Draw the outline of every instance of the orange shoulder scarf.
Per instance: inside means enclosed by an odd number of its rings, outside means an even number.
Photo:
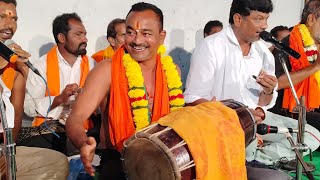
[[[112,65],[110,94],[109,115],[109,128],[110,138],[112,143],[119,151],[122,149],[123,143],[126,139],[130,137],[135,131],[135,126],[133,120],[130,102],[128,95],[128,82],[127,78],[125,74],[126,72],[123,63],[124,47],[117,49],[112,59]],[[162,66],[160,61],[160,57],[158,55],[157,59],[155,93],[153,109],[152,118],[151,122],[155,122],[157,120],[170,112],[169,97],[166,77]]]
[[[319,108],[320,104],[320,91],[315,75],[310,76],[294,86],[297,93],[299,100],[302,95],[306,98],[306,102],[305,104],[308,110],[309,109]],[[308,61],[306,53],[305,53],[301,34],[299,31],[299,24],[293,28],[293,29],[290,35],[289,43],[291,48],[297,51],[301,56],[299,60],[293,59],[295,58],[290,57],[290,62],[292,67],[292,71],[296,71],[304,68],[310,65],[309,61]],[[288,109],[292,113],[292,109],[296,106],[296,103],[292,93],[291,92],[290,88],[284,89],[283,108]]]
[[[93,55],[92,56],[93,59],[98,63],[103,60],[106,59],[111,59],[114,53],[114,52],[113,48],[109,45],[106,49],[99,51]]]
[[[48,52],[47,57],[47,71],[46,76],[47,74],[47,79],[48,87],[50,91],[50,96],[56,96],[60,95],[60,73],[58,59],[57,50],[57,46],[55,46]],[[81,73],[79,87],[83,87],[86,78],[89,72],[89,64],[88,57],[86,56],[82,56],[82,61],[80,66],[81,68]],[[36,117],[32,124],[34,126],[38,126],[44,122],[44,118],[40,117],[37,118]],[[45,96],[49,96],[47,91]]]
[[[16,72],[16,64],[10,63],[4,68],[4,69],[2,77],[2,79],[4,83],[8,89],[12,90],[14,84],[14,80]]]

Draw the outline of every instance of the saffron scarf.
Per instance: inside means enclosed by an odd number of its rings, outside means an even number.
[[[196,180],[247,180],[245,162],[245,136],[236,112],[232,109],[227,107],[220,102],[207,102],[195,106],[182,108],[171,113],[160,119],[159,119],[158,123],[163,126],[169,126],[186,142],[194,160],[196,171]]]
[[[135,126],[133,121],[131,108],[130,101],[128,95],[128,81],[125,73],[126,73],[123,63],[124,47],[122,47],[117,50],[113,56],[112,62],[110,94],[109,115],[108,113],[110,139],[112,143],[118,151],[121,151],[124,141],[132,135],[135,131]],[[169,97],[166,77],[162,66],[160,61],[160,57],[158,54],[156,61],[157,61],[156,66],[155,94],[153,108],[151,123],[157,121],[157,120],[170,112]]]
[[[103,60],[106,59],[111,59],[114,53],[114,52],[113,48],[109,45],[108,47],[103,50],[102,50],[98,52],[93,55],[92,56],[93,60],[94,58],[97,63],[98,63]]]
[[[9,63],[4,69],[2,76],[2,79],[4,83],[9,90],[12,90],[14,84],[14,80],[16,72],[16,65],[12,63]]]
[[[319,108],[320,104],[320,90],[315,75],[310,76],[294,86],[295,89],[297,93],[299,100],[301,96],[305,96],[305,104],[308,110]],[[289,43],[291,48],[295,50],[301,55],[300,59],[297,60],[291,57],[289,57],[290,62],[292,67],[292,72],[297,71],[302,69],[310,65],[305,52],[301,34],[299,31],[299,24],[293,28],[293,29],[290,34],[290,36]],[[292,109],[296,106],[296,103],[293,95],[289,87],[284,90],[283,105],[282,103],[283,108],[288,109],[292,113]]]

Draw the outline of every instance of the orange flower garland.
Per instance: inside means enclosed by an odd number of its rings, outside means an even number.
[[[123,55],[123,62],[125,69],[129,88],[128,95],[130,99],[133,117],[134,122],[137,130],[139,130],[149,125],[151,119],[149,114],[148,101],[146,96],[146,92],[144,84],[144,79],[142,73],[141,68],[137,61],[136,61],[128,54]],[[169,56],[162,56],[165,52],[165,47],[161,45],[158,50],[161,57],[161,63],[165,72],[166,77],[169,91],[169,96],[170,112],[176,109],[183,107],[185,103],[183,98],[182,91],[182,82],[175,65],[171,57]]]
[[[305,53],[306,53],[307,58],[310,63],[311,64],[315,62],[317,58],[318,53],[317,46],[316,46],[314,41],[308,29],[305,24],[300,24],[299,27],[299,31],[302,37],[303,44]],[[320,88],[320,71],[318,71],[315,73],[315,77],[318,83],[318,87]]]

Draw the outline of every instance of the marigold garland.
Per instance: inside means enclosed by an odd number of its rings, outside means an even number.
[[[141,68],[137,61],[136,61],[128,54],[124,54],[123,58],[123,62],[125,69],[128,82],[129,89],[128,94],[130,101],[132,110],[133,118],[137,131],[149,125],[151,119],[148,106],[148,101],[146,96],[146,92],[144,84],[144,79],[142,73]],[[166,51],[165,47],[162,45],[158,47],[158,52],[161,57],[161,63],[165,72],[166,77],[168,86],[169,96],[170,112],[171,112],[184,106],[185,102],[182,93],[182,82],[175,65],[171,57],[169,56],[164,56]]]
[[[306,53],[307,58],[311,65],[313,63],[317,60],[318,51],[317,46],[316,46],[314,41],[308,29],[305,24],[300,24],[299,27],[299,31],[302,37],[303,44],[305,53]],[[318,83],[318,87],[320,88],[320,71],[318,71],[315,73],[315,77]]]

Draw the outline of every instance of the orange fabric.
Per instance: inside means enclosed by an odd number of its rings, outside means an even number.
[[[55,46],[48,52],[47,57],[47,81],[48,87],[50,91],[50,96],[56,96],[60,95],[60,79],[59,66],[57,52],[57,46]],[[82,56],[82,59],[80,67],[81,67],[80,84],[78,86],[83,87],[87,76],[89,72],[89,64],[88,57],[86,56]],[[32,123],[32,126],[37,126],[41,125],[44,121],[44,117],[36,117]],[[87,129],[91,127],[92,127],[92,121],[90,124],[90,120],[88,120],[84,123],[84,127]],[[49,96],[47,91],[45,96]]]
[[[97,63],[103,60],[104,59],[103,54],[104,54],[104,50],[101,50],[97,52],[91,56]]]
[[[129,101],[128,92],[128,84],[126,76],[122,58],[124,53],[124,47],[120,47],[115,53],[112,59],[112,68],[110,93],[109,116],[109,130],[111,142],[115,146],[118,151],[121,151],[124,141],[132,135],[135,131],[135,127],[132,116],[131,106]],[[153,104],[152,122],[156,121],[163,116],[170,112],[169,99],[168,89],[165,75],[160,61],[160,57],[157,57],[156,77],[154,105]]]
[[[106,59],[111,59],[114,53],[114,52],[113,48],[109,45],[106,49],[99,51],[91,56],[93,57],[91,58],[96,59],[94,60],[98,63],[103,60]]]
[[[318,108],[320,107],[320,91],[315,75],[312,75],[307,78],[294,86],[297,93],[299,100],[301,96],[304,96],[306,100],[305,104],[308,110]],[[290,62],[292,67],[292,71],[296,71],[304,68],[310,65],[310,64],[305,53],[303,45],[302,37],[299,31],[299,24],[293,28],[293,29],[290,34],[290,38],[289,41],[290,47],[298,52],[301,56],[299,60],[293,59],[295,58],[290,57]],[[283,108],[288,109],[292,113],[292,109],[296,106],[296,103],[292,93],[291,92],[290,88],[284,89]]]
[[[12,63],[9,63],[4,69],[2,76],[2,79],[4,83],[8,89],[12,90],[14,83],[15,76],[16,72],[16,65]]]
[[[187,107],[174,111],[160,119],[159,119],[158,123],[163,126],[168,126],[172,128],[187,144],[195,163],[197,180],[211,180],[215,179],[222,180],[247,180],[245,162],[245,136],[236,112],[232,109],[227,107],[220,102],[209,102],[191,107]]]

